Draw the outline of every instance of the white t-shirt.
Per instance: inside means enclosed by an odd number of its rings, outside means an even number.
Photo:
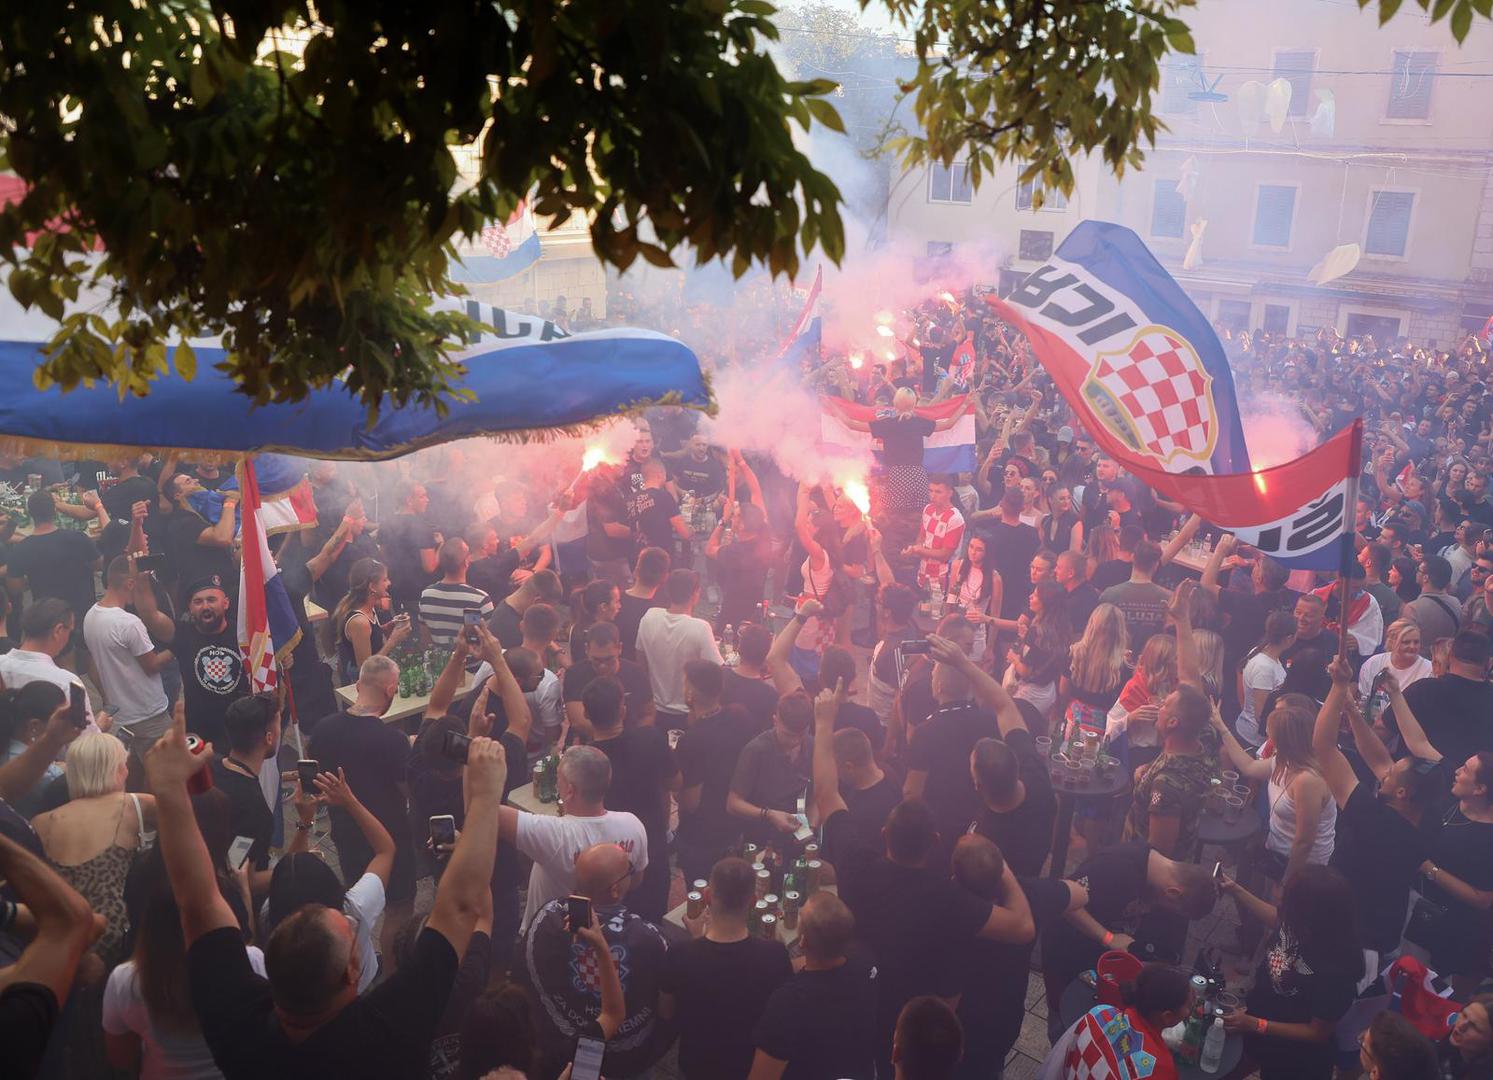
[[[529,707],[532,722],[536,733],[549,741],[555,741],[558,737],[564,718],[564,706],[561,678],[547,668],[537,689],[523,695]],[[484,660],[474,674],[473,686],[479,688],[495,674],[490,664]],[[496,694],[490,700],[496,702]]]
[[[643,826],[636,816],[628,812],[608,811],[593,817],[564,816],[556,817],[519,812],[514,846],[534,860],[521,929],[526,929],[533,918],[550,901],[569,895],[573,891],[575,861],[581,852],[597,844],[615,843],[629,855],[636,875],[640,875],[648,863],[647,837]]]
[[[694,616],[670,613],[666,608],[650,608],[641,619],[636,643],[638,651],[647,662],[656,709],[679,713],[687,711],[684,696],[684,667],[690,660],[703,659],[718,664],[724,664],[709,623]]]
[[[1280,662],[1262,651],[1254,654],[1244,666],[1242,676],[1244,692],[1241,710],[1236,726],[1236,733],[1240,740],[1252,748],[1260,746],[1265,738],[1259,718],[1254,714],[1253,690],[1264,690],[1268,693],[1279,688],[1286,678],[1286,669]]]
[[[182,1033],[167,1029],[158,1029],[151,1021],[139,982],[135,977],[136,967],[131,959],[113,969],[107,982],[102,1006],[102,1026],[107,1033],[115,1035],[135,1034],[140,1038],[142,1047],[140,1080],[218,1080],[222,1076],[201,1034],[196,1032]],[[249,945],[247,952],[251,967],[260,977],[266,974],[263,955],[260,949]]]
[[[86,612],[83,622],[83,635],[89,651],[96,663],[106,703],[116,709],[116,722],[127,726],[163,714],[169,707],[160,674],[147,674],[136,659],[155,651],[142,619],[124,609],[96,604]]]
[[[1378,719],[1388,708],[1388,693],[1382,689],[1370,699],[1370,692],[1374,679],[1388,666],[1402,691],[1414,682],[1433,676],[1433,663],[1424,656],[1417,657],[1407,670],[1392,666],[1389,652],[1372,655],[1365,660],[1360,670],[1359,687],[1370,720]]]
[[[364,873],[345,893],[343,906],[345,914],[357,921],[357,944],[360,960],[360,977],[358,990],[360,994],[366,991],[373,981],[378,972],[378,960],[373,940],[373,930],[386,905],[385,889],[380,878],[372,873]]]
[[[35,681],[49,682],[67,694],[72,685],[83,687],[81,680],[75,675],[57,665],[53,658],[43,653],[16,648],[0,656],[0,678],[7,689],[17,690]],[[88,722],[88,729],[97,732],[97,728],[91,706],[85,694],[85,711]]]

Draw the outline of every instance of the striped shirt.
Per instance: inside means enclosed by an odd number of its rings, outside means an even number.
[[[463,583],[438,582],[425,588],[421,595],[419,606],[420,618],[429,631],[433,644],[444,647],[451,646],[462,628],[464,611],[479,610],[484,621],[493,613],[495,606],[488,594],[476,587]]]

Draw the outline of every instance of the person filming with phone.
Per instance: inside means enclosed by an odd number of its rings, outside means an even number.
[[[177,721],[146,756],[147,776],[159,810],[159,842],[180,913],[187,950],[188,991],[203,1034],[216,1064],[226,1078],[354,1076],[398,1080],[423,1074],[434,1034],[452,990],[457,970],[485,901],[497,846],[498,810],[508,766],[501,745],[481,737],[472,741],[464,774],[468,822],[435,893],[433,909],[414,946],[413,959],[361,997],[357,929],[345,912],[318,904],[307,905],[280,922],[265,945],[266,979],[254,974],[245,951],[239,923],[219,890],[216,872],[193,813],[187,785],[203,767],[203,759],[189,750],[184,725]]]
[[[536,914],[519,949],[524,963],[515,976],[527,983],[543,1006],[537,1011],[545,1076],[574,1060],[573,1080],[595,1080],[597,1073],[581,1066],[595,1061],[595,1040],[605,1041],[604,1074],[609,1077],[629,1077],[647,1073],[673,1043],[675,1032],[660,1016],[659,1003],[667,945],[656,927],[629,911],[623,901],[639,877],[627,853],[615,843],[599,843],[582,850],[575,860],[574,894],[549,900]],[[612,951],[626,958],[628,975],[624,996]]]

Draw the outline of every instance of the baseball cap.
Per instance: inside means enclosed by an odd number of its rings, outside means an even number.
[[[1074,441],[1074,430],[1069,426],[1065,425],[1060,427],[1057,433],[1056,438],[1058,442],[1070,442]]]

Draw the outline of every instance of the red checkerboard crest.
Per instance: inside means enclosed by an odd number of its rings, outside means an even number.
[[[1207,469],[1215,447],[1219,425],[1211,388],[1212,380],[1197,353],[1181,334],[1156,324],[1141,328],[1125,348],[1097,355],[1082,392],[1100,420],[1111,433],[1138,454],[1148,455],[1173,472],[1199,465]]]

